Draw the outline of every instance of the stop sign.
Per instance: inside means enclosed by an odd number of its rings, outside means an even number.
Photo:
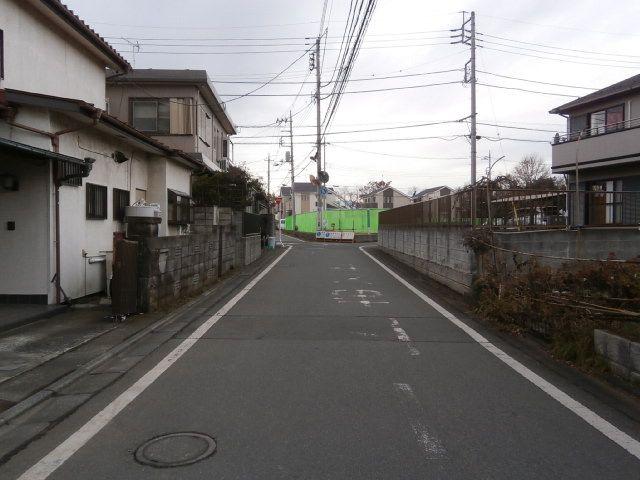
[[[275,196],[275,201],[276,205],[280,205],[282,201],[282,197],[280,196],[276,197]]]

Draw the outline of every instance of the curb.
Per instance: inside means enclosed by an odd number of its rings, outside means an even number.
[[[23,326],[38,322],[38,321],[50,318],[62,313],[69,309],[69,305],[65,305],[61,304],[56,306],[56,307],[43,312],[37,313],[25,318],[23,318],[13,323],[9,324],[3,324],[0,328],[0,333],[4,333]]]
[[[208,295],[223,287],[224,283],[220,283],[211,288],[204,291],[195,298],[182,305],[169,314],[129,337],[121,343],[62,377],[41,390],[36,392],[0,414],[0,426],[5,425],[28,410],[52,396],[81,377],[117,355],[153,331],[173,321],[180,315],[201,302],[208,300]],[[249,273],[252,277],[264,262],[258,260],[256,268]],[[270,256],[264,254],[261,259]],[[238,275],[241,275],[242,269],[240,269]]]

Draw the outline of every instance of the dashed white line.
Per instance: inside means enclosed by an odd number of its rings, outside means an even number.
[[[156,380],[174,363],[179,359],[214,325],[240,300],[290,251],[290,247],[232,298],[219,310],[202,324],[199,328],[137,381],[58,446],[20,476],[18,480],[45,480],[50,475],[98,433],[126,407],[151,385]]]
[[[407,343],[408,350],[412,356],[416,356],[421,355],[419,351],[412,343],[410,338],[404,329],[400,327],[400,326],[397,320],[391,317],[391,324],[394,331],[399,341]]]
[[[494,345],[478,332],[460,320],[458,318],[370,254],[365,251],[363,247],[359,247],[361,251],[402,284],[459,328],[469,335],[475,341],[523,377],[539,388],[601,433],[635,457],[640,460],[640,442],[628,435],[600,416],[574,399],[554,385],[547,381]]]
[[[427,459],[436,460],[444,458],[446,454],[446,451],[439,439],[428,429],[421,419],[424,418],[424,410],[416,397],[410,385],[403,383],[394,383],[394,387],[404,411],[409,421],[410,426]]]

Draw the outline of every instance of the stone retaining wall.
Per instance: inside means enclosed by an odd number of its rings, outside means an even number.
[[[640,383],[640,343],[634,342],[602,330],[594,330],[594,343],[596,351],[606,359],[614,373],[624,378],[633,382]]]
[[[379,225],[378,244],[384,251],[420,272],[462,294],[470,293],[477,266],[477,260],[475,254],[462,244],[468,228],[459,226],[409,226]]]

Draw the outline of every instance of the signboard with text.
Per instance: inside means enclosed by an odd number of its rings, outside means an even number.
[[[316,231],[316,239],[320,240],[341,241],[348,241],[353,242],[355,239],[355,232],[351,231],[347,231],[343,232],[339,231]]]

